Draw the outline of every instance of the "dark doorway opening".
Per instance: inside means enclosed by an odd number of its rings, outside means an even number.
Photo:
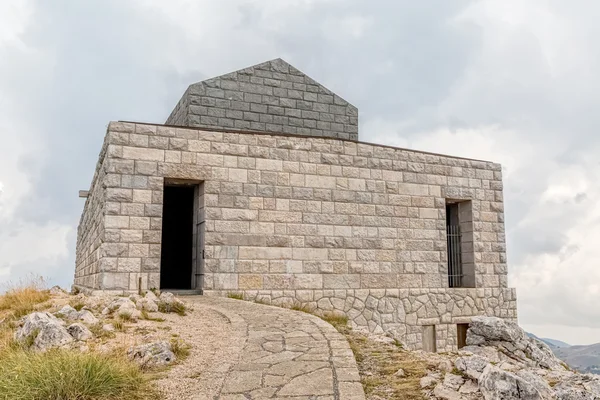
[[[174,289],[187,290],[192,289],[193,270],[194,204],[195,186],[188,185],[164,186],[161,252],[160,289]]]
[[[466,342],[467,332],[469,325],[470,324],[457,324],[457,343],[458,349],[460,349],[466,346]]]

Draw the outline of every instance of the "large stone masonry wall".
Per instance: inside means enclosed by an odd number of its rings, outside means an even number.
[[[186,91],[167,120],[165,124],[185,126],[294,134],[358,140],[358,112],[357,108],[281,59],[276,59],[221,76],[193,84]]]
[[[114,122],[109,125],[104,178],[94,184],[104,186],[104,232],[97,278],[91,279],[78,270],[76,285],[86,290],[137,291],[140,278],[143,289],[159,287],[163,187],[165,178],[203,181],[206,224],[205,294],[224,295],[230,292],[243,292],[248,298],[264,297],[275,303],[294,302],[310,303],[321,310],[339,310],[347,314],[355,325],[368,327],[371,331],[390,331],[412,348],[419,348],[423,325],[437,325],[438,350],[456,348],[456,325],[480,314],[516,319],[515,292],[507,287],[501,174],[499,164],[436,155],[337,139],[210,131],[197,129]],[[473,228],[468,240],[472,242],[476,289],[448,289],[446,260],[445,199],[471,200]]]
[[[103,183],[106,177],[106,171],[104,163],[108,145],[106,139],[101,150],[92,181],[91,185],[91,189],[85,202],[84,208],[79,223],[77,233],[76,256],[75,283],[84,287],[99,287],[99,262],[102,258],[100,251],[101,244],[104,240],[105,189]]]

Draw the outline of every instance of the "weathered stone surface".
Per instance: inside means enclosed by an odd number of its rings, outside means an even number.
[[[92,332],[84,325],[80,323],[74,323],[67,327],[67,332],[76,340],[82,341],[86,341],[94,337],[93,336]]]
[[[34,339],[30,349],[38,351],[45,351],[51,348],[61,347],[73,342],[73,338],[69,334],[61,321],[51,314],[46,312],[35,312],[24,317],[21,321],[21,326],[15,331],[15,340],[20,343],[25,343],[29,341],[32,336]]]
[[[77,319],[82,321],[87,324],[93,325],[99,322],[98,318],[93,315],[93,313],[88,310],[82,309],[78,314]]]
[[[469,377],[476,380],[478,379],[485,368],[490,362],[489,360],[480,356],[474,355],[467,357],[461,357],[456,360],[455,365],[458,370],[462,372]]]
[[[60,317],[68,319],[74,320],[78,319],[79,315],[79,313],[76,309],[69,305],[65,305],[58,311],[55,314]]]
[[[495,400],[499,399],[510,400],[543,400],[542,396],[535,386],[516,375],[502,370],[490,364],[486,368],[481,375],[478,382],[479,388],[481,392],[486,400]]]
[[[562,371],[566,369],[554,355],[548,346],[544,343],[536,339],[528,337],[524,331],[515,322],[509,321],[494,317],[474,317],[467,332],[467,344],[480,346],[491,345],[498,347],[512,354],[514,358],[520,359],[523,363],[550,369]]]
[[[128,350],[128,357],[139,364],[144,367],[154,367],[167,365],[176,361],[176,357],[172,350],[170,343],[164,341],[146,344],[133,347]]]

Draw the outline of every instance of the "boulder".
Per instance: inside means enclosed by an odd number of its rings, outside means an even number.
[[[171,344],[165,341],[158,342],[132,347],[128,351],[128,358],[138,363],[143,367],[149,367],[164,366],[173,363],[176,359],[176,357],[172,350]]]
[[[400,368],[394,374],[394,376],[402,378],[406,377],[406,371],[405,373],[404,369]]]
[[[433,387],[431,386],[437,385],[440,381],[440,375],[438,374],[430,374],[426,376],[425,376],[420,379],[420,385],[422,389]]]
[[[157,312],[158,310],[158,306],[156,302],[154,300],[147,298],[143,297],[145,298],[141,298],[137,301],[136,305],[138,309],[143,310],[150,312]]]
[[[158,298],[153,291],[149,291],[145,294],[144,298],[151,300],[155,302],[158,302],[159,299]]]
[[[102,327],[103,330],[110,332],[114,332],[115,330],[114,326],[111,324],[104,324]]]
[[[50,296],[51,295],[56,296],[65,295],[67,294],[66,290],[62,289],[60,286],[56,285],[49,289]]]
[[[573,386],[566,382],[562,382],[554,387],[554,394],[557,400],[597,400],[598,397],[582,388],[577,387]]]
[[[179,304],[183,304],[183,302],[174,296],[172,293],[168,292],[162,292],[159,297],[159,301],[167,305],[168,306],[172,306],[172,305],[177,303]]]
[[[15,333],[15,340],[20,344],[28,344],[32,337],[33,341],[30,348],[37,351],[45,351],[51,348],[61,347],[73,342],[73,338],[67,331],[63,325],[63,322],[48,312],[35,312],[24,317],[21,321],[21,325]]]
[[[434,388],[433,394],[436,398],[440,399],[449,400],[462,400],[463,398],[458,392],[450,388],[441,383]]]
[[[528,337],[524,330],[519,327],[517,323],[496,317],[487,317],[479,316],[473,318],[468,330],[466,340],[468,347],[479,346],[491,346],[496,347],[512,361],[517,360],[522,364],[533,367],[541,367],[556,370],[565,370],[559,359],[555,357],[550,348],[544,343],[536,339]]]
[[[135,304],[128,298],[120,297],[113,300],[102,312],[103,315],[107,315],[111,313],[115,313],[115,311],[117,315],[128,315],[132,319],[136,320],[141,317],[141,312],[137,308]]]
[[[446,373],[445,377],[444,378],[443,385],[455,391],[456,391],[463,385],[465,381],[463,377],[450,373]]]
[[[79,313],[76,309],[69,305],[65,305],[58,311],[54,314],[60,317],[72,320],[74,320],[78,319]]]
[[[542,378],[538,375],[528,370],[523,369],[516,372],[514,374],[523,379],[533,386],[541,394],[542,398],[547,399],[553,398],[552,389],[548,383]]]
[[[93,336],[92,332],[84,325],[80,323],[74,323],[67,327],[67,331],[75,340],[82,341],[86,341],[94,337]]]
[[[85,323],[93,325],[99,322],[98,318],[97,318],[88,310],[81,310],[78,314],[78,315],[77,319],[82,321]]]
[[[464,394],[470,394],[477,393],[479,390],[477,383],[471,380],[467,380],[461,387],[459,390],[459,393]]]
[[[545,400],[536,387],[522,378],[510,372],[504,371],[490,364],[485,368],[478,381],[478,386],[485,400]]]
[[[460,371],[470,378],[477,380],[480,376],[483,371],[490,363],[488,360],[481,356],[475,355],[471,356],[465,357],[460,357],[456,359],[455,363],[455,367]]]

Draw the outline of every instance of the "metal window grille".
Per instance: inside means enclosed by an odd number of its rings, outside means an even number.
[[[456,287],[462,287],[463,276],[461,253],[461,239],[460,226],[456,225],[447,225],[447,239],[448,261],[448,273],[449,287],[453,288]]]

